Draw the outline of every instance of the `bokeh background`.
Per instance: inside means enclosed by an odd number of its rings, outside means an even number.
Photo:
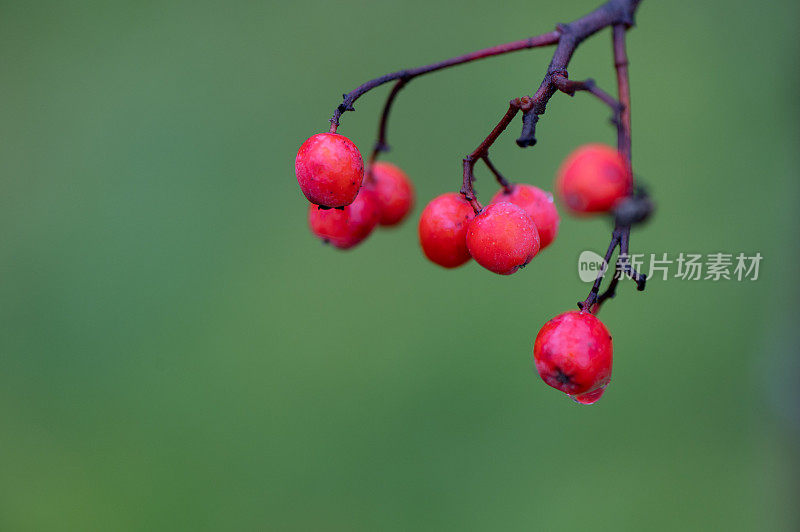
[[[634,165],[658,201],[657,217],[632,235],[636,253],[762,253],[758,282],[651,281],[642,295],[627,283],[601,313],[615,340],[614,379],[604,398],[594,407],[580,407],[542,383],[532,367],[532,343],[541,324],[586,296],[575,267],[580,250],[605,250],[610,230],[606,221],[564,219],[557,243],[514,277],[495,276],[472,264],[447,272],[425,261],[416,242],[416,217],[430,197],[459,187],[461,161],[505,111],[507,101],[537,88],[550,57],[547,50],[524,51],[417,79],[402,92],[392,120],[390,160],[402,166],[416,183],[419,201],[413,218],[397,230],[380,230],[359,248],[343,253],[319,244],[306,229],[306,205],[293,176],[294,153],[305,138],[324,129],[341,93],[376,75],[546,31],[594,8],[597,0],[484,2],[376,1],[256,2],[255,1],[1,2],[0,15],[0,530],[212,530],[797,530],[799,418],[798,254],[798,4],[794,0],[763,2],[732,0],[643,2],[629,44],[633,98]],[[494,161],[511,178],[549,188],[560,160],[581,142],[615,142],[607,110],[587,96],[556,95],[541,122],[535,149],[516,148],[517,123],[493,148]],[[592,77],[614,90],[608,30],[582,45],[569,69],[573,78]],[[387,87],[362,98],[339,129],[368,151]],[[496,189],[487,172],[479,167],[478,191],[485,200]]]

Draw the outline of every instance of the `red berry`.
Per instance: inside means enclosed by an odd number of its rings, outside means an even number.
[[[573,212],[579,214],[603,212],[611,210],[618,202],[629,194],[632,186],[632,177],[623,158],[617,150],[601,144],[589,144],[579,148],[569,155],[559,170],[556,185],[556,189],[562,202]]]
[[[428,259],[437,264],[446,268],[455,268],[467,262],[470,258],[466,242],[467,229],[474,216],[473,207],[460,194],[452,193],[447,193],[437,197],[430,201],[421,214],[418,229],[421,247]]]
[[[304,142],[298,151],[295,164],[297,180],[303,192],[311,203],[328,207],[340,207],[348,205],[354,201],[361,186],[363,175],[363,162],[360,152],[352,141],[346,137],[333,133],[321,133],[311,137]]]
[[[412,209],[414,201],[414,190],[411,182],[406,174],[399,168],[391,163],[383,162],[376,162],[371,168],[372,180],[369,185],[376,191],[380,207],[380,218],[379,223],[384,226],[391,226],[400,223]]]
[[[492,198],[491,203],[508,202],[515,204],[527,212],[536,226],[540,240],[540,249],[546,248],[555,238],[557,234],[560,220],[552,195],[534,186],[526,184],[514,184],[509,194],[503,188]]]
[[[377,225],[379,217],[378,201],[374,192],[367,188],[362,188],[355,200],[349,205],[341,209],[323,209],[312,203],[309,207],[309,224],[312,232],[324,242],[329,243],[340,249],[348,249],[358,244],[366,238]]]
[[[540,243],[538,232],[534,223],[523,208],[508,202],[488,204],[471,222],[467,234],[467,248],[474,259],[482,266],[497,274],[508,275],[528,264],[539,251]]]
[[[586,405],[590,405],[596,403],[600,399],[604,392],[607,386],[603,386],[593,391],[578,395],[572,396],[572,399],[576,402],[580,404]]]
[[[591,313],[583,311],[569,311],[555,317],[546,323],[538,333],[534,347],[534,358],[537,371],[547,384],[570,395],[579,396],[606,386],[610,379],[612,364],[612,341],[607,329],[599,319]]]

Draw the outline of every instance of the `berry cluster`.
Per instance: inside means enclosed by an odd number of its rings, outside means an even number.
[[[362,156],[353,142],[346,137],[333,133],[321,133],[308,138],[299,149],[295,163],[296,175],[302,191],[310,202],[309,211],[309,224],[313,233],[323,241],[341,249],[348,249],[365,240],[377,225],[392,226],[399,224],[409,213],[414,204],[414,190],[410,180],[403,171],[391,164],[383,162],[374,162],[366,171],[366,180]]]
[[[459,267],[472,259],[488,270],[501,275],[510,275],[527,265],[540,251],[553,243],[557,235],[560,219],[552,194],[531,185],[505,183],[486,207],[468,201],[463,194],[447,193],[430,200],[419,218],[418,231],[421,249],[430,261],[445,268]],[[377,225],[392,226],[400,223],[410,212],[414,199],[413,186],[404,172],[390,163],[374,162],[365,170],[359,150],[347,137],[333,133],[321,133],[304,141],[296,157],[296,175],[302,191],[309,200],[309,226],[316,236],[338,248],[348,249],[362,242]],[[537,370],[546,383],[568,394],[580,403],[591,404],[600,398],[610,378],[612,354],[611,338],[601,321],[587,310],[564,313],[552,319],[540,331],[535,343],[534,354]],[[592,144],[577,149],[565,161],[557,173],[556,190],[562,203],[575,215],[608,212],[630,194],[633,178],[619,152],[607,146]]]
[[[417,230],[423,254],[432,262],[444,268],[456,268],[473,259],[486,270],[502,275],[511,275],[531,262],[540,251],[553,244],[558,232],[560,219],[552,194],[531,185],[509,183],[489,160],[489,149],[517,115],[522,114],[522,131],[516,142],[521,148],[536,145],[536,126],[551,97],[560,92],[573,97],[578,91],[592,96],[611,109],[617,132],[617,149],[595,143],[578,148],[561,165],[555,183],[555,194],[570,213],[581,216],[606,213],[613,217],[613,232],[603,261],[609,266],[616,248],[620,249],[611,278],[602,294],[599,290],[607,272],[604,267],[598,274],[586,299],[578,303],[579,311],[568,311],[549,320],[538,333],[534,347],[535,367],[545,383],[567,394],[580,404],[592,404],[602,396],[610,379],[612,363],[612,337],[596,315],[604,301],[614,297],[621,276],[630,277],[642,291],[647,280],[628,263],[631,226],[647,219],[654,208],[642,186],[634,186],[631,162],[631,124],[626,33],[634,24],[634,15],[641,0],[609,0],[590,13],[544,34],[479,50],[435,63],[379,76],[344,94],[330,121],[330,132],[314,135],[303,143],[295,159],[298,184],[309,201],[309,224],[315,236],[343,250],[360,244],[378,225],[391,226],[401,223],[413,208],[414,192],[409,178],[396,166],[377,161],[379,153],[388,150],[387,125],[391,107],[401,89],[414,78],[464,63],[525,49],[552,46],[556,47],[540,87],[531,95],[512,99],[505,114],[477,148],[464,158],[463,182],[459,193],[447,193],[433,199],[423,208]],[[381,114],[377,139],[365,171],[362,156],[352,141],[336,132],[343,112],[355,111],[354,102],[367,92],[388,82],[394,82]],[[592,79],[570,80],[567,67],[578,46],[604,28],[610,28],[618,99],[598,87]],[[483,161],[502,187],[485,207],[478,201],[473,187],[475,163]]]

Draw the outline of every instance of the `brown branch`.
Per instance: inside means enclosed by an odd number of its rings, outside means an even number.
[[[620,243],[620,251],[619,255],[621,266],[622,273],[628,275],[637,285],[637,290],[642,291],[645,289],[646,283],[646,276],[636,271],[631,265],[629,259],[630,255],[629,253],[630,225],[625,225],[621,234]]]
[[[566,76],[568,64],[578,45],[584,40],[595,33],[609,26],[620,25],[626,28],[632,26],[634,14],[641,0],[609,0],[590,13],[568,24],[561,24],[553,31],[526,39],[499,45],[416,68],[402,70],[384,75],[369,81],[343,95],[343,101],[337,106],[331,119],[331,132],[335,132],[338,128],[341,115],[345,112],[355,110],[353,105],[358,98],[374,88],[394,80],[405,80],[405,84],[415,77],[469,62],[521,50],[557,44],[556,49],[544,79],[532,98],[534,105],[523,114],[523,130],[516,142],[522,147],[535,145],[535,126],[539,116],[545,112],[546,104],[557,89],[552,75],[560,74]],[[396,93],[386,104],[390,107]]]
[[[587,298],[583,301],[578,303],[578,307],[594,313],[598,312],[602,302],[615,296],[617,284],[622,276],[626,275],[636,282],[638,291],[644,291],[646,284],[646,275],[639,273],[631,264],[629,260],[629,243],[631,224],[623,224],[617,223],[612,233],[611,240],[605,256],[603,266],[595,280]],[[605,292],[599,295],[599,289],[607,271],[613,252],[619,246],[619,252],[612,279]]]
[[[623,107],[620,116],[621,127],[619,128],[618,143],[618,149],[623,156],[628,165],[628,170],[632,176],[631,127],[630,91],[628,71],[628,60],[626,48],[626,26],[617,24],[612,28],[612,36],[614,59],[617,76],[619,100]]]
[[[633,24],[633,17],[640,0],[610,0],[590,13],[569,24],[561,24],[556,28],[559,34],[557,46],[544,79],[533,96],[512,100],[508,112],[485,140],[469,155],[464,159],[464,168],[461,192],[472,205],[477,214],[481,207],[475,195],[473,186],[475,161],[486,156],[489,148],[520,109],[523,113],[523,127],[521,136],[517,140],[517,144],[522,147],[534,145],[536,141],[535,136],[535,126],[540,116],[545,112],[546,106],[552,96],[559,90],[571,95],[577,90],[584,90],[594,95],[618,112],[618,136],[630,140],[630,134],[622,131],[625,126],[630,127],[629,116],[622,107],[626,107],[629,100],[629,92],[621,89],[623,81],[619,76],[624,76],[624,83],[627,88],[627,59],[624,55],[624,31]],[[620,88],[620,101],[615,100],[589,80],[582,82],[568,80],[567,67],[578,45],[591,35],[608,26],[614,26],[615,60]],[[617,27],[622,33],[622,43],[621,48],[617,45]],[[623,55],[617,55],[620,49]]]
[[[542,82],[536,92],[532,97],[533,103],[532,108],[523,115],[523,130],[516,143],[521,147],[531,146],[536,143],[535,132],[535,127],[540,115],[544,114],[548,102],[558,89],[554,78],[560,76],[568,78],[567,67],[576,49],[584,40],[600,30],[610,26],[619,26],[626,29],[633,25],[634,14],[641,0],[610,0],[590,13],[568,24],[562,24],[557,27],[561,34],[553,57]]]
[[[384,105],[379,124],[377,139],[370,157],[368,166],[371,168],[380,153],[389,151],[390,147],[387,142],[387,133],[388,119],[392,105],[399,92],[408,82],[409,78],[400,78],[393,87]]]
[[[598,87],[593,79],[590,78],[583,81],[575,81],[568,79],[564,74],[557,74],[552,78],[558,90],[572,97],[577,91],[584,91],[594,96],[604,103],[611,109],[612,113],[611,122],[618,128],[618,135],[623,126],[621,117],[624,107],[618,100]]]
[[[653,210],[653,206],[646,192],[641,188],[632,187],[628,197],[615,208],[615,227],[612,233],[611,242],[605,258],[605,265],[607,265],[615,247],[619,244],[619,255],[615,265],[614,274],[605,292],[598,296],[599,289],[606,272],[604,267],[594,282],[587,299],[577,305],[596,314],[604,301],[615,296],[618,282],[623,274],[628,276],[636,282],[638,291],[644,291],[646,284],[646,276],[636,271],[629,262],[629,245],[631,226],[645,220]],[[612,41],[621,112],[618,118],[618,149],[625,161],[629,172],[633,176],[631,158],[631,130],[630,91],[628,71],[628,61],[626,47],[626,32],[628,27],[622,24],[614,24],[612,31]]]
[[[507,127],[519,111],[529,108],[530,103],[530,99],[526,97],[521,98],[516,98],[510,101],[508,110],[498,123],[489,134],[479,145],[476,149],[463,159],[463,176],[462,187],[460,192],[472,206],[475,213],[479,213],[482,209],[481,205],[478,201],[474,192],[473,183],[475,179],[474,174],[474,166],[478,159],[486,159],[490,147]]]
[[[594,314],[598,313],[602,305],[607,299],[615,298],[617,285],[622,275],[621,271],[617,263],[613,277],[605,291],[597,297],[596,302],[591,310]]]
[[[384,75],[366,82],[343,96],[343,101],[337,106],[330,121],[331,125],[330,131],[335,132],[338,127],[341,115],[345,112],[355,110],[353,105],[357,99],[370,90],[393,80],[405,80],[404,84],[416,77],[432,72],[486,58],[521,50],[552,45],[559,41],[560,33],[557,29],[550,32],[525,39],[511,42],[483,49],[435,63],[411,69],[402,70]],[[391,106],[391,102],[387,102],[387,106]],[[385,109],[387,116],[389,111]]]
[[[616,227],[612,234],[611,241],[604,257],[604,262],[600,272],[596,278],[590,291],[589,295],[584,302],[579,302],[577,306],[581,309],[591,309],[597,298],[598,292],[607,268],[613,254],[616,248],[620,243],[621,235],[619,230]]]
[[[614,113],[621,113],[624,107],[615,99],[596,85],[595,81],[591,78],[581,81],[570,80],[562,74],[557,74],[553,76],[553,81],[557,88],[570,96],[574,96],[575,92],[580,91],[585,91],[595,96],[611,108]]]

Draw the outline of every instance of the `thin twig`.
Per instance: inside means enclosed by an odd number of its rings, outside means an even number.
[[[485,158],[488,154],[488,150],[510,123],[520,110],[526,108],[530,105],[530,100],[526,97],[521,98],[516,98],[510,101],[508,110],[498,123],[484,140],[468,156],[463,159],[463,176],[462,187],[460,192],[464,197],[472,205],[473,209],[476,214],[482,210],[482,206],[478,201],[473,188],[474,176],[474,166],[477,160]]]
[[[584,301],[578,303],[578,307],[583,310],[587,310],[591,312],[593,306],[596,302],[599,290],[601,284],[612,256],[616,248],[620,244],[621,234],[618,229],[615,229],[612,233],[611,241],[606,252],[601,270],[595,280],[588,296]]]
[[[331,125],[330,131],[335,132],[338,127],[340,116],[345,112],[355,110],[353,105],[357,99],[370,90],[381,85],[394,80],[405,79],[407,82],[416,77],[432,72],[486,58],[521,50],[553,45],[558,42],[561,33],[557,30],[539,35],[483,49],[435,63],[411,69],[402,70],[384,75],[364,83],[343,96],[343,101],[337,107],[330,121]]]
[[[483,156],[483,160],[486,165],[493,174],[499,185],[501,185],[506,193],[511,193],[512,189],[512,185],[499,171],[490,160],[488,154]]]
[[[623,126],[621,117],[624,107],[618,100],[598,87],[594,80],[590,78],[582,81],[575,81],[568,79],[564,74],[558,74],[553,77],[553,80],[559,90],[572,97],[577,91],[584,91],[596,97],[610,108],[612,112],[611,122],[618,128],[618,135]]]
[[[619,128],[618,143],[618,149],[626,161],[630,175],[633,175],[632,169],[631,130],[631,118],[630,89],[628,71],[628,60],[626,48],[626,25],[617,24],[612,27],[612,36],[614,60],[617,77],[619,101],[623,107],[620,116],[621,127]]]
[[[384,105],[379,124],[377,139],[369,160],[369,168],[375,162],[379,154],[390,150],[387,140],[387,134],[388,120],[392,105],[397,95],[409,80],[409,78],[400,78],[393,87]]]

